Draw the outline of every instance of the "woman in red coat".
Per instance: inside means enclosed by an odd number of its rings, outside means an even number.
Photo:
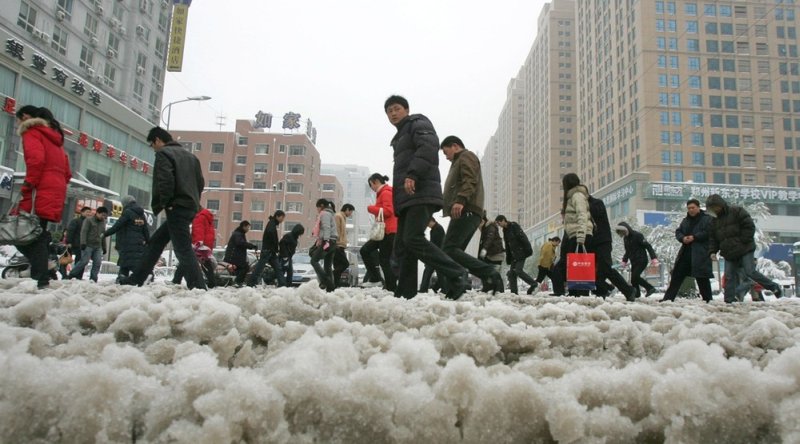
[[[205,277],[207,286],[212,289],[215,285],[215,279],[214,275],[216,266],[216,262],[212,260],[215,243],[216,234],[214,226],[214,216],[207,208],[201,207],[200,211],[194,217],[191,228],[192,244]],[[184,277],[184,271],[179,264],[175,271],[172,281],[174,284],[179,285]],[[203,247],[208,247],[208,249],[202,248]]]
[[[26,172],[22,190],[21,210],[29,212],[33,209],[35,213],[40,219],[43,229],[41,236],[30,244],[17,246],[18,250],[29,260],[31,268],[31,277],[36,280],[40,289],[48,286],[51,277],[48,268],[48,251],[51,235],[46,229],[48,222],[61,222],[67,187],[71,177],[69,161],[63,147],[64,135],[60,125],[48,109],[28,105],[21,108],[16,114],[18,121],[18,134],[21,136]]]
[[[215,240],[214,215],[206,208],[202,208],[195,216],[192,223],[192,243],[196,244],[199,242],[213,250],[215,246]]]
[[[382,282],[379,267],[383,272],[384,289],[395,292],[397,279],[390,265],[395,237],[397,230],[398,220],[393,207],[393,187],[387,183],[389,178],[378,173],[373,173],[368,180],[369,185],[376,194],[376,203],[367,207],[369,213],[373,214],[377,218],[382,209],[385,226],[385,234],[383,240],[379,241],[370,240],[363,245],[360,251],[366,270],[364,282],[369,287],[369,284]]]

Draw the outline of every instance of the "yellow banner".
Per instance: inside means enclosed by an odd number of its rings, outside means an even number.
[[[179,4],[174,6],[172,20],[168,58],[167,70],[171,72],[180,72],[182,68],[187,21],[188,19],[188,10],[189,6],[184,4]]]

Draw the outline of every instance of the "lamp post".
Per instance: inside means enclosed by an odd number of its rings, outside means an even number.
[[[162,122],[166,124],[166,129],[169,130],[170,126],[171,113],[171,109],[172,105],[179,103],[190,101],[206,101],[211,99],[211,97],[203,95],[201,96],[196,96],[188,97],[185,99],[180,100],[168,103],[162,110],[161,114],[162,118]],[[167,113],[167,117],[165,122],[163,117],[165,110]]]

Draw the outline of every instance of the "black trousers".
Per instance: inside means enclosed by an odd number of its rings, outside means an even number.
[[[648,262],[641,263],[639,262],[635,263],[631,262],[631,286],[636,287],[643,287],[647,291],[655,291],[655,288],[645,279],[641,275],[647,267]]]
[[[682,284],[686,278],[691,276],[692,270],[691,256],[690,251],[686,254],[681,254],[677,261],[672,271],[669,285],[664,295],[664,300],[670,300],[674,301]],[[712,294],[710,278],[701,278],[695,278],[700,293],[703,300],[707,302],[712,300]]]
[[[549,268],[538,266],[538,272],[536,280],[537,283],[542,283],[546,277],[550,277],[552,282],[552,274],[553,274]]]
[[[442,250],[457,263],[468,270],[474,275],[484,280],[491,278],[496,272],[495,268],[488,263],[466,253],[465,251],[481,222],[481,216],[467,211],[458,218],[451,218],[443,243]]]
[[[605,242],[598,244],[594,243],[592,236],[587,236],[586,241],[588,251],[595,253],[596,271],[596,285],[597,289],[595,293],[600,296],[606,296],[611,290],[605,282],[607,279],[615,287],[627,297],[633,294],[633,289],[619,272],[613,268],[612,253],[612,242]],[[574,251],[578,241],[575,240],[569,251]]]
[[[51,234],[46,230],[48,221],[40,219],[40,224],[43,230],[38,237],[32,242],[26,245],[17,245],[16,247],[28,260],[31,272],[31,278],[37,281],[39,286],[44,286],[48,285],[51,277],[48,267],[49,253],[49,244],[51,240]]]
[[[439,277],[443,277],[447,279],[459,279],[467,271],[426,238],[424,234],[429,220],[436,208],[432,205],[413,205],[401,211],[398,223],[398,230],[395,241],[395,255],[399,264],[399,277],[395,295],[399,297],[412,298],[417,294],[417,264],[419,260],[433,267]]]
[[[336,287],[341,286],[341,276],[344,270],[348,268],[350,264],[347,256],[345,247],[339,247],[337,246],[334,252],[333,259],[333,273],[334,283]]]
[[[525,259],[520,260],[515,260],[510,264],[510,268],[507,273],[508,281],[508,285],[511,293],[518,294],[518,285],[517,278],[521,279],[529,285],[533,285],[536,281],[528,274],[524,270]]]
[[[134,271],[130,279],[133,284],[142,285],[149,274],[153,272],[154,267],[167,244],[171,242],[179,263],[186,265],[183,271],[189,289],[199,288],[207,289],[200,267],[192,247],[190,225],[195,215],[195,211],[188,208],[174,207],[170,210],[165,210],[167,220],[152,234],[140,264]]]
[[[214,271],[215,263],[211,260],[206,260],[204,261],[199,261],[203,275],[204,275],[208,288],[212,288],[216,286],[215,269]],[[180,263],[179,263],[175,270],[172,282],[176,284],[180,284],[184,276],[183,268]],[[124,274],[122,268],[120,270],[120,275]],[[128,276],[126,272],[124,276]]]
[[[261,278],[266,265],[267,263],[273,269],[277,280],[277,286],[285,286],[284,275],[281,269],[281,262],[278,257],[277,253],[262,249],[254,270],[247,284],[250,286],[255,286]]]
[[[366,269],[365,282],[381,282],[381,270],[383,274],[383,279],[386,290],[395,292],[397,285],[397,277],[391,266],[391,259],[394,252],[394,246],[396,237],[395,233],[386,233],[382,241],[375,241],[371,240],[365,243],[360,249],[360,253]]]

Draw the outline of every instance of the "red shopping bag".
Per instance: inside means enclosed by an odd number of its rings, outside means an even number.
[[[593,290],[596,288],[595,283],[596,270],[595,261],[595,253],[580,253],[576,252],[567,254],[567,290]]]

